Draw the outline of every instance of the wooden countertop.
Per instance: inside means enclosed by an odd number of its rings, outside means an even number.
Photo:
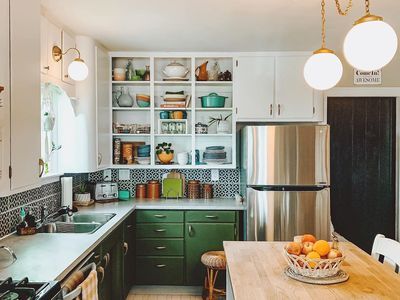
[[[388,267],[376,261],[368,254],[353,244],[344,242],[340,243],[340,248],[345,252],[346,258],[341,268],[349,274],[349,280],[343,283],[323,286],[303,283],[287,277],[283,272],[287,264],[283,255],[283,248],[286,242],[223,242],[234,296],[235,300],[272,299],[352,299],[356,298],[371,299],[400,299],[400,276]]]

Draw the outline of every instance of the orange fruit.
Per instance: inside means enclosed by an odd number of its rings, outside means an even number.
[[[313,247],[313,250],[319,254],[321,256],[325,256],[330,252],[331,248],[328,242],[324,240],[319,240],[316,242],[315,243]]]
[[[285,248],[286,250],[289,254],[300,255],[302,248],[301,244],[296,242],[289,242],[286,246]]]
[[[313,251],[309,253],[308,253],[306,257],[308,259],[319,259],[321,258],[318,252],[314,251]],[[316,264],[316,262],[310,261],[309,260],[308,264],[311,268],[315,268]]]
[[[316,239],[314,235],[310,234],[304,234],[302,237],[302,243],[309,242],[315,243],[316,241]]]

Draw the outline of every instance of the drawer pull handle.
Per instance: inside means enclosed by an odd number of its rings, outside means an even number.
[[[217,216],[213,215],[207,215],[204,217],[208,218],[213,219],[219,218]]]
[[[126,242],[124,242],[123,247],[124,252],[124,256],[126,256],[129,250],[129,244]]]
[[[164,218],[167,216],[165,215],[156,214],[155,216],[154,214],[154,217],[159,218]]]
[[[164,250],[168,247],[162,246],[158,246],[154,248],[157,250]]]
[[[163,268],[167,266],[168,265],[163,264],[159,264],[155,266],[158,268]]]
[[[165,229],[156,229],[153,231],[158,232],[164,232],[167,230]]]
[[[133,227],[133,225],[130,224],[130,225],[125,226],[129,229]]]

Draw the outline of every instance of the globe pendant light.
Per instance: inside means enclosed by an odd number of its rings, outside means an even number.
[[[398,41],[396,33],[390,25],[384,22],[382,17],[370,14],[369,7],[369,0],[365,0],[366,11],[366,15],[355,22],[353,27],[347,34],[345,38],[343,47],[344,55],[349,64],[355,68],[364,71],[371,71],[381,69],[392,60],[397,50],[398,45]]]
[[[325,0],[321,0],[321,5],[322,27],[322,47],[319,49],[313,52],[313,54],[307,61],[304,67],[304,77],[308,85],[317,90],[325,90],[329,89],[333,87],[339,82],[341,78],[343,73],[343,69],[342,64],[340,60],[335,54],[333,50],[326,48],[326,40],[325,25],[326,21],[325,14]]]

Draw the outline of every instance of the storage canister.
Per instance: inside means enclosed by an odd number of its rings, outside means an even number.
[[[136,191],[135,195],[136,199],[143,199],[147,198],[146,188],[146,184],[136,184]]]
[[[200,198],[200,184],[199,180],[189,180],[188,183],[188,198],[191,199],[196,199]]]
[[[159,199],[160,197],[161,184],[160,184],[158,180],[149,180],[147,184],[147,190],[146,188],[147,198],[150,199]]]
[[[205,199],[212,199],[213,197],[213,184],[206,183],[202,185],[202,197]]]

